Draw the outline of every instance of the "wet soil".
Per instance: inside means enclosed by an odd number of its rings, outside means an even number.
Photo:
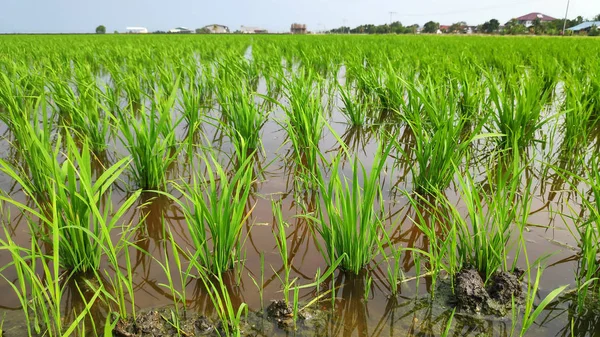
[[[513,305],[513,300],[515,305],[521,305],[524,299],[523,290],[524,285],[519,279],[523,272],[517,271],[513,273],[504,271],[495,273],[486,285],[483,279],[476,269],[462,269],[455,277],[454,287],[455,286],[454,298],[458,309],[468,313],[501,316],[505,316],[511,309]]]
[[[226,335],[225,330],[218,318],[213,319],[202,315],[188,315],[184,317],[178,317],[172,307],[163,307],[139,312],[136,318],[124,319],[119,320],[113,330],[113,336],[118,337],[169,337],[182,336],[186,337],[199,336],[207,336],[214,337]],[[293,309],[282,300],[278,300],[271,303],[264,312],[250,312],[242,321],[240,328],[242,337],[270,336],[291,333],[297,336],[315,337],[320,336],[319,332],[326,328],[330,316],[328,312],[314,308],[305,308],[298,313],[298,317],[293,318]]]

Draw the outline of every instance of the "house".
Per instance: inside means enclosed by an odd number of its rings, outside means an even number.
[[[438,30],[441,32],[437,34],[445,33],[449,32],[451,26],[449,25],[440,25]]]
[[[193,33],[193,31],[187,28],[183,27],[179,27],[171,29],[167,32],[169,33],[182,34],[186,34]]]
[[[529,27],[533,26],[534,22],[538,19],[542,22],[547,22],[557,20],[556,18],[540,13],[537,12],[533,12],[516,18],[519,24],[526,26],[524,27]]]
[[[211,24],[213,25],[208,25],[202,28],[208,32],[215,34],[221,34],[230,33],[230,30],[228,26],[216,24]]]
[[[257,27],[241,26],[241,27],[240,31],[245,34],[264,34],[269,32],[265,29],[264,29]]]
[[[578,25],[567,29],[568,30],[575,32],[579,32],[584,31],[588,32],[595,26],[599,28],[600,28],[600,21],[591,21],[589,22],[584,22]]]
[[[307,30],[306,26],[305,24],[293,23],[290,30],[292,34],[306,34]]]
[[[137,34],[144,34],[148,33],[148,29],[144,27],[127,27],[126,29],[126,33]]]

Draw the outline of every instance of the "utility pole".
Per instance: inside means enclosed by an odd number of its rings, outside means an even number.
[[[567,0],[567,4],[566,11],[564,19],[563,26],[562,34],[563,36],[565,35],[566,27],[567,18],[569,9],[570,1],[571,0]]]

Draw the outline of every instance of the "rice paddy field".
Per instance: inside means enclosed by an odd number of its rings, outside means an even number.
[[[596,336],[600,336],[600,128],[600,44],[595,39],[565,38],[419,36],[6,36],[0,37],[0,292],[0,336]]]

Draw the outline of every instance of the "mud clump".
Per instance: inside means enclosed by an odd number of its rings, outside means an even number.
[[[327,312],[311,307],[305,307],[298,312],[296,317],[294,317],[293,308],[282,300],[277,300],[272,302],[265,310],[266,316],[268,320],[275,323],[279,329],[289,332],[294,332],[296,336],[319,336],[322,329],[327,326],[329,318]]]
[[[172,317],[171,312],[167,309],[160,309],[158,310],[152,310],[138,314],[136,320],[120,320],[115,327],[113,331],[113,336],[126,337],[166,337],[186,335],[187,336],[201,336],[212,335],[215,331],[215,326],[206,317],[202,316],[184,319],[179,319],[180,330],[175,329],[173,324],[167,320]]]
[[[490,297],[486,290],[482,279],[477,270],[473,269],[464,269],[456,275],[455,286],[455,294],[458,305],[461,310],[478,313],[487,308]]]
[[[271,301],[271,304],[267,307],[266,312],[268,317],[276,322],[279,328],[284,329],[282,330],[290,331],[294,329],[295,325],[293,314],[293,309],[282,300]]]
[[[523,296],[523,291],[521,283],[515,274],[507,272],[497,272],[492,278],[488,290],[490,297],[501,304],[510,304],[514,296],[516,302],[522,302]]]
[[[519,271],[511,272],[498,272],[493,275],[489,281],[487,287],[476,269],[464,269],[455,276],[455,299],[459,309],[471,313],[480,313],[488,315],[504,316],[511,309],[513,302],[517,305],[523,304],[523,286],[519,278]]]

